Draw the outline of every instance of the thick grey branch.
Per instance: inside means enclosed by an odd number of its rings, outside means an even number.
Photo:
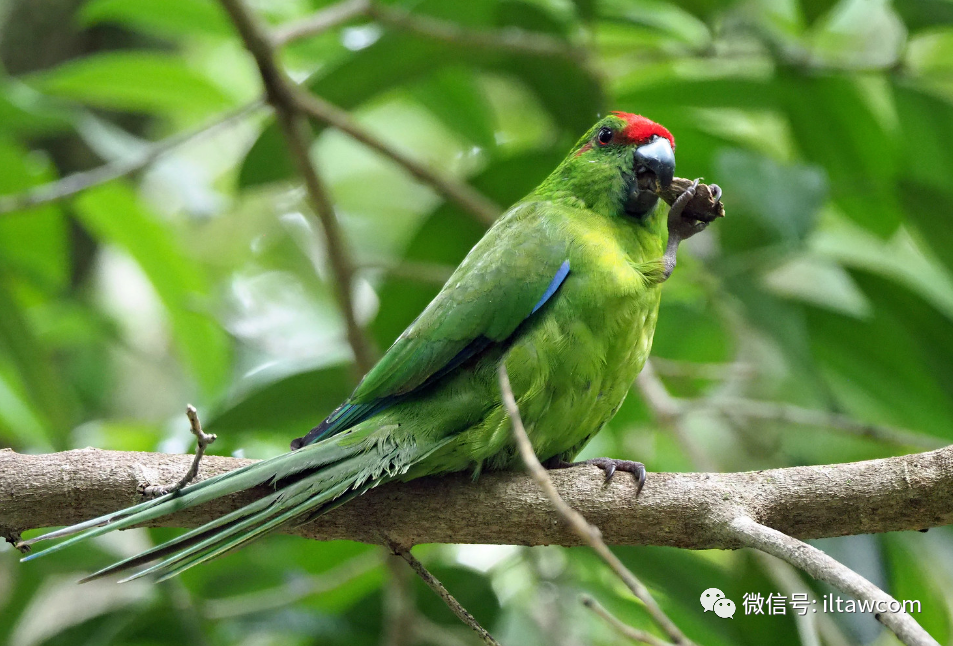
[[[735,473],[650,473],[644,489],[636,500],[631,478],[618,478],[606,487],[603,472],[595,466],[553,471],[549,474],[563,499],[601,529],[605,542],[618,545],[655,544],[697,549],[742,547],[713,520],[721,510],[736,509],[762,524],[801,539],[934,527],[953,523],[953,446],[934,451],[872,461]],[[546,544],[579,545],[582,539],[553,516],[551,503],[528,476],[516,473],[486,473],[474,484],[468,474],[423,479],[380,487],[303,527],[289,528],[286,532],[317,539],[351,539],[377,544],[382,531],[401,546],[427,542],[541,545]],[[0,533],[5,536],[26,529],[76,523],[142,501],[137,492],[137,468],[159,474],[156,481],[174,481],[188,468],[193,456],[83,449],[51,454],[25,455],[0,450]],[[245,492],[160,520],[165,526],[194,527],[256,498],[256,492]],[[207,477],[248,464],[251,460],[206,455],[200,476]]]

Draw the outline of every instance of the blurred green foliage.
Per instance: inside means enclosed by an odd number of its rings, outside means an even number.
[[[676,136],[679,175],[706,178],[723,186],[728,217],[690,242],[665,292],[653,355],[672,394],[700,401],[675,438],[636,394],[585,453],[641,458],[653,471],[697,469],[697,453],[724,471],[844,461],[915,451],[822,429],[746,419],[703,404],[729,396],[781,401],[911,430],[934,442],[953,439],[953,5],[950,0],[754,0],[743,2],[632,0],[423,0],[398,6],[483,31],[513,27],[550,36],[586,52],[585,59],[543,57],[431,39],[361,18],[282,48],[282,63],[311,90],[346,109],[369,131],[418,160],[466,180],[501,205],[512,204],[547,174],[596,116],[611,109],[640,112],[665,124]],[[184,404],[194,402],[220,440],[215,451],[257,457],[275,455],[337,405],[355,380],[325,261],[326,252],[271,116],[261,110],[175,148],[139,172],[56,203],[0,215],[0,446],[33,453],[87,446],[135,450],[188,451]],[[215,0],[9,0],[0,9],[0,195],[16,194],[70,174],[144,154],[152,141],[207,124],[259,97],[256,69]],[[277,535],[162,585],[72,584],[83,573],[170,535],[168,530],[136,530],[21,567],[12,548],[0,548],[0,641],[16,646],[75,644],[377,644],[383,637],[386,569],[376,548],[350,543],[315,544]],[[413,319],[484,230],[474,218],[347,137],[316,125],[313,152],[329,186],[359,271],[355,292],[359,318],[382,349]],[[617,644],[623,641],[577,602],[585,590],[630,624],[654,631],[648,617],[592,555],[583,549],[427,546],[420,557],[504,644]],[[791,616],[743,616],[740,599],[747,592],[791,594],[755,554],[628,548],[617,551],[688,635],[707,645],[811,643],[812,628]],[[900,598],[922,601],[921,623],[942,643],[951,643],[953,532],[831,538],[819,544]],[[409,584],[429,643],[477,643],[421,583]],[[892,643],[869,616],[817,615],[823,643]],[[250,2],[274,27],[309,15],[326,4],[320,0]],[[733,621],[700,612],[699,594],[718,586],[740,606]],[[816,598],[830,591],[806,579]]]

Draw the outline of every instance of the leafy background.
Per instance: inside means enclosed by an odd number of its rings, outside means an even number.
[[[586,454],[638,457],[652,470],[749,469],[838,462],[899,454],[953,440],[953,132],[953,3],[948,0],[756,0],[728,3],[706,0],[424,0],[402,7],[484,31],[511,26],[550,35],[587,52],[582,62],[435,41],[363,18],[283,48],[281,62],[313,91],[351,112],[366,129],[415,159],[471,182],[501,206],[518,199],[546,175],[584,129],[609,108],[636,111],[661,121],[676,134],[679,174],[721,184],[729,216],[690,242],[665,292],[654,350],[655,368],[672,394],[692,403],[675,421],[659,417],[636,392]],[[274,456],[345,397],[355,380],[325,261],[326,250],[267,109],[255,107],[167,153],[144,169],[58,202],[0,215],[0,446],[31,453],[88,446],[134,450],[189,451],[183,405],[193,401],[219,439],[215,452],[253,457]],[[154,141],[213,123],[259,98],[260,85],[254,65],[214,0],[9,0],[0,5],[0,194],[16,194],[59,177],[146,154]],[[73,584],[79,575],[171,535],[164,530],[135,530],[25,566],[9,546],[0,547],[0,639],[11,646],[129,644],[387,644],[388,604],[396,589],[413,602],[418,643],[471,644],[476,640],[416,579],[393,582],[378,548],[347,542],[317,544],[277,535],[162,585]],[[316,127],[313,154],[327,181],[359,270],[354,290],[360,320],[382,349],[410,322],[485,227],[395,166],[340,133]],[[422,559],[504,644],[617,644],[623,641],[577,601],[586,590],[631,625],[654,630],[641,608],[586,549],[436,545],[417,548]],[[847,614],[714,617],[698,608],[700,591],[717,585],[739,604],[745,592],[790,594],[783,565],[747,552],[692,552],[646,547],[617,550],[687,633],[703,644],[887,644],[895,641],[870,618]],[[951,643],[953,532],[942,529],[815,542],[900,598],[921,600],[920,622],[942,643]],[[913,432],[905,446],[753,415],[750,400],[790,403]],[[259,0],[251,6],[274,26],[320,10],[321,0]],[[800,577],[818,599],[830,590]]]

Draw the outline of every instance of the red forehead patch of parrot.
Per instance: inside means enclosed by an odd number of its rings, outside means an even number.
[[[611,113],[624,120],[627,124],[619,134],[621,139],[628,144],[641,144],[647,142],[654,136],[662,137],[668,140],[674,151],[675,145],[675,141],[669,130],[657,123],[640,115],[616,111]]]

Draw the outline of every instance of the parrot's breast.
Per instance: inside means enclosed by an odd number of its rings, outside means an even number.
[[[618,410],[649,355],[657,319],[660,291],[658,286],[646,287],[644,280],[627,264],[602,247],[594,264],[567,280],[564,294],[541,324],[513,347],[506,359],[523,420],[538,456],[544,460],[554,456],[570,461]],[[518,375],[525,372],[532,376],[517,383]]]
[[[433,399],[440,402],[440,411],[416,407],[420,413],[442,419],[444,426],[461,428],[456,439],[409,472],[407,477],[450,471],[494,469],[514,467],[517,460],[510,422],[501,404],[497,373],[499,363],[504,360],[526,430],[540,459],[572,459],[618,410],[650,353],[658,313],[660,289],[639,272],[639,265],[661,256],[661,243],[634,255],[610,232],[603,235],[588,228],[572,238],[569,275],[554,297],[524,325],[509,345],[493,349],[442,386]]]

